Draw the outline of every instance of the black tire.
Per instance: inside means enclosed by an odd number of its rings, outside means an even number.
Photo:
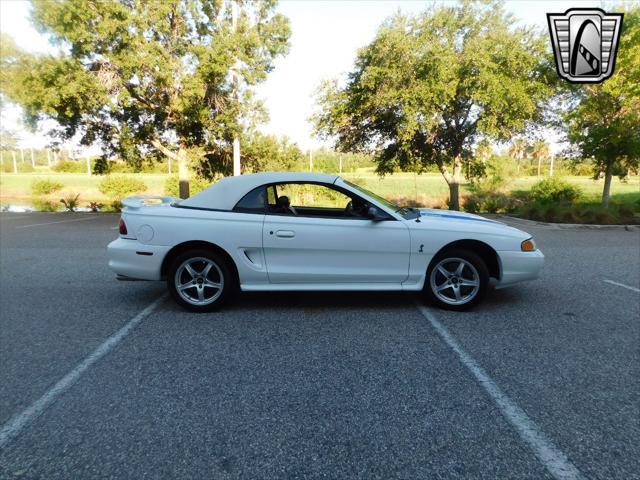
[[[462,311],[470,309],[482,301],[488,290],[490,279],[489,271],[483,259],[471,250],[459,248],[451,248],[437,254],[430,263],[427,273],[424,290],[428,299],[439,308],[457,311]],[[465,263],[460,276],[449,269],[453,266],[459,267],[460,263]],[[435,270],[440,265],[446,272],[450,273],[451,277],[444,276],[441,269]],[[434,285],[442,287],[441,293],[437,293],[434,289]],[[477,277],[477,288],[471,284],[475,282]],[[460,295],[459,301],[456,295]]]
[[[177,256],[170,265],[167,276],[167,288],[176,302],[185,309],[198,313],[210,312],[219,309],[230,299],[237,288],[237,281],[230,266],[225,258],[218,254],[205,249],[193,249],[185,252]],[[210,295],[213,300],[207,303],[197,304],[189,301],[187,297],[192,297],[194,301],[198,301],[197,297],[202,289],[205,302]],[[183,285],[190,283],[189,276],[196,282],[194,286],[183,289],[184,295],[178,291],[178,280]],[[183,266],[191,260],[190,266],[199,276],[197,280]],[[212,262],[206,278],[200,277],[208,263]],[[209,287],[209,284],[219,283],[220,288]],[[179,269],[181,270],[179,279],[177,274]],[[198,265],[202,265],[202,269],[198,269]]]

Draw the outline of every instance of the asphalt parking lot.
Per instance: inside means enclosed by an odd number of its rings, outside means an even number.
[[[527,226],[547,258],[540,280],[493,293],[473,312],[453,313],[416,305],[417,296],[404,294],[244,294],[222,312],[204,315],[186,313],[165,297],[164,283],[117,282],[106,266],[105,245],[117,235],[117,216],[84,214],[0,214],[0,478],[136,478],[343,478],[632,479],[640,476],[640,229],[559,229],[541,225]]]

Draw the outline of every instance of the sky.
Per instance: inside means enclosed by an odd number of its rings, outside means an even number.
[[[287,56],[276,60],[275,68],[266,81],[255,89],[256,94],[262,99],[269,113],[270,120],[260,129],[266,133],[285,135],[304,149],[315,148],[325,145],[314,137],[309,119],[315,109],[314,104],[315,93],[322,80],[344,76],[353,66],[357,50],[372,40],[379,25],[388,17],[399,11],[410,14],[417,14],[432,5],[433,1],[359,0],[313,0],[281,0],[278,10],[289,18],[292,30],[290,51]],[[0,0],[0,31],[13,37],[21,48],[35,52],[53,51],[47,39],[32,27],[29,20],[30,3],[20,0]],[[546,13],[562,12],[573,7],[603,7],[602,1],[571,1],[514,0],[505,2],[505,9],[514,14],[518,22],[537,26],[546,31]],[[48,141],[41,132],[35,135],[21,130],[21,147],[43,147]],[[1,121],[6,128],[17,129],[20,115],[19,109],[11,108],[2,112]]]

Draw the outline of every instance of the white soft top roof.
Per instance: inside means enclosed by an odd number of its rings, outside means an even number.
[[[226,177],[194,196],[179,202],[180,206],[226,210],[232,210],[239,200],[250,191],[259,186],[272,183],[301,182],[316,182],[332,184],[339,178],[337,175],[299,172],[267,172],[245,175]]]

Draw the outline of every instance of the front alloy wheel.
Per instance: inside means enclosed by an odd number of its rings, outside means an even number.
[[[488,270],[483,260],[472,251],[453,249],[437,255],[429,269],[427,280],[428,284],[427,289],[432,301],[442,308],[453,310],[466,310],[480,301],[486,292],[489,280]]]

